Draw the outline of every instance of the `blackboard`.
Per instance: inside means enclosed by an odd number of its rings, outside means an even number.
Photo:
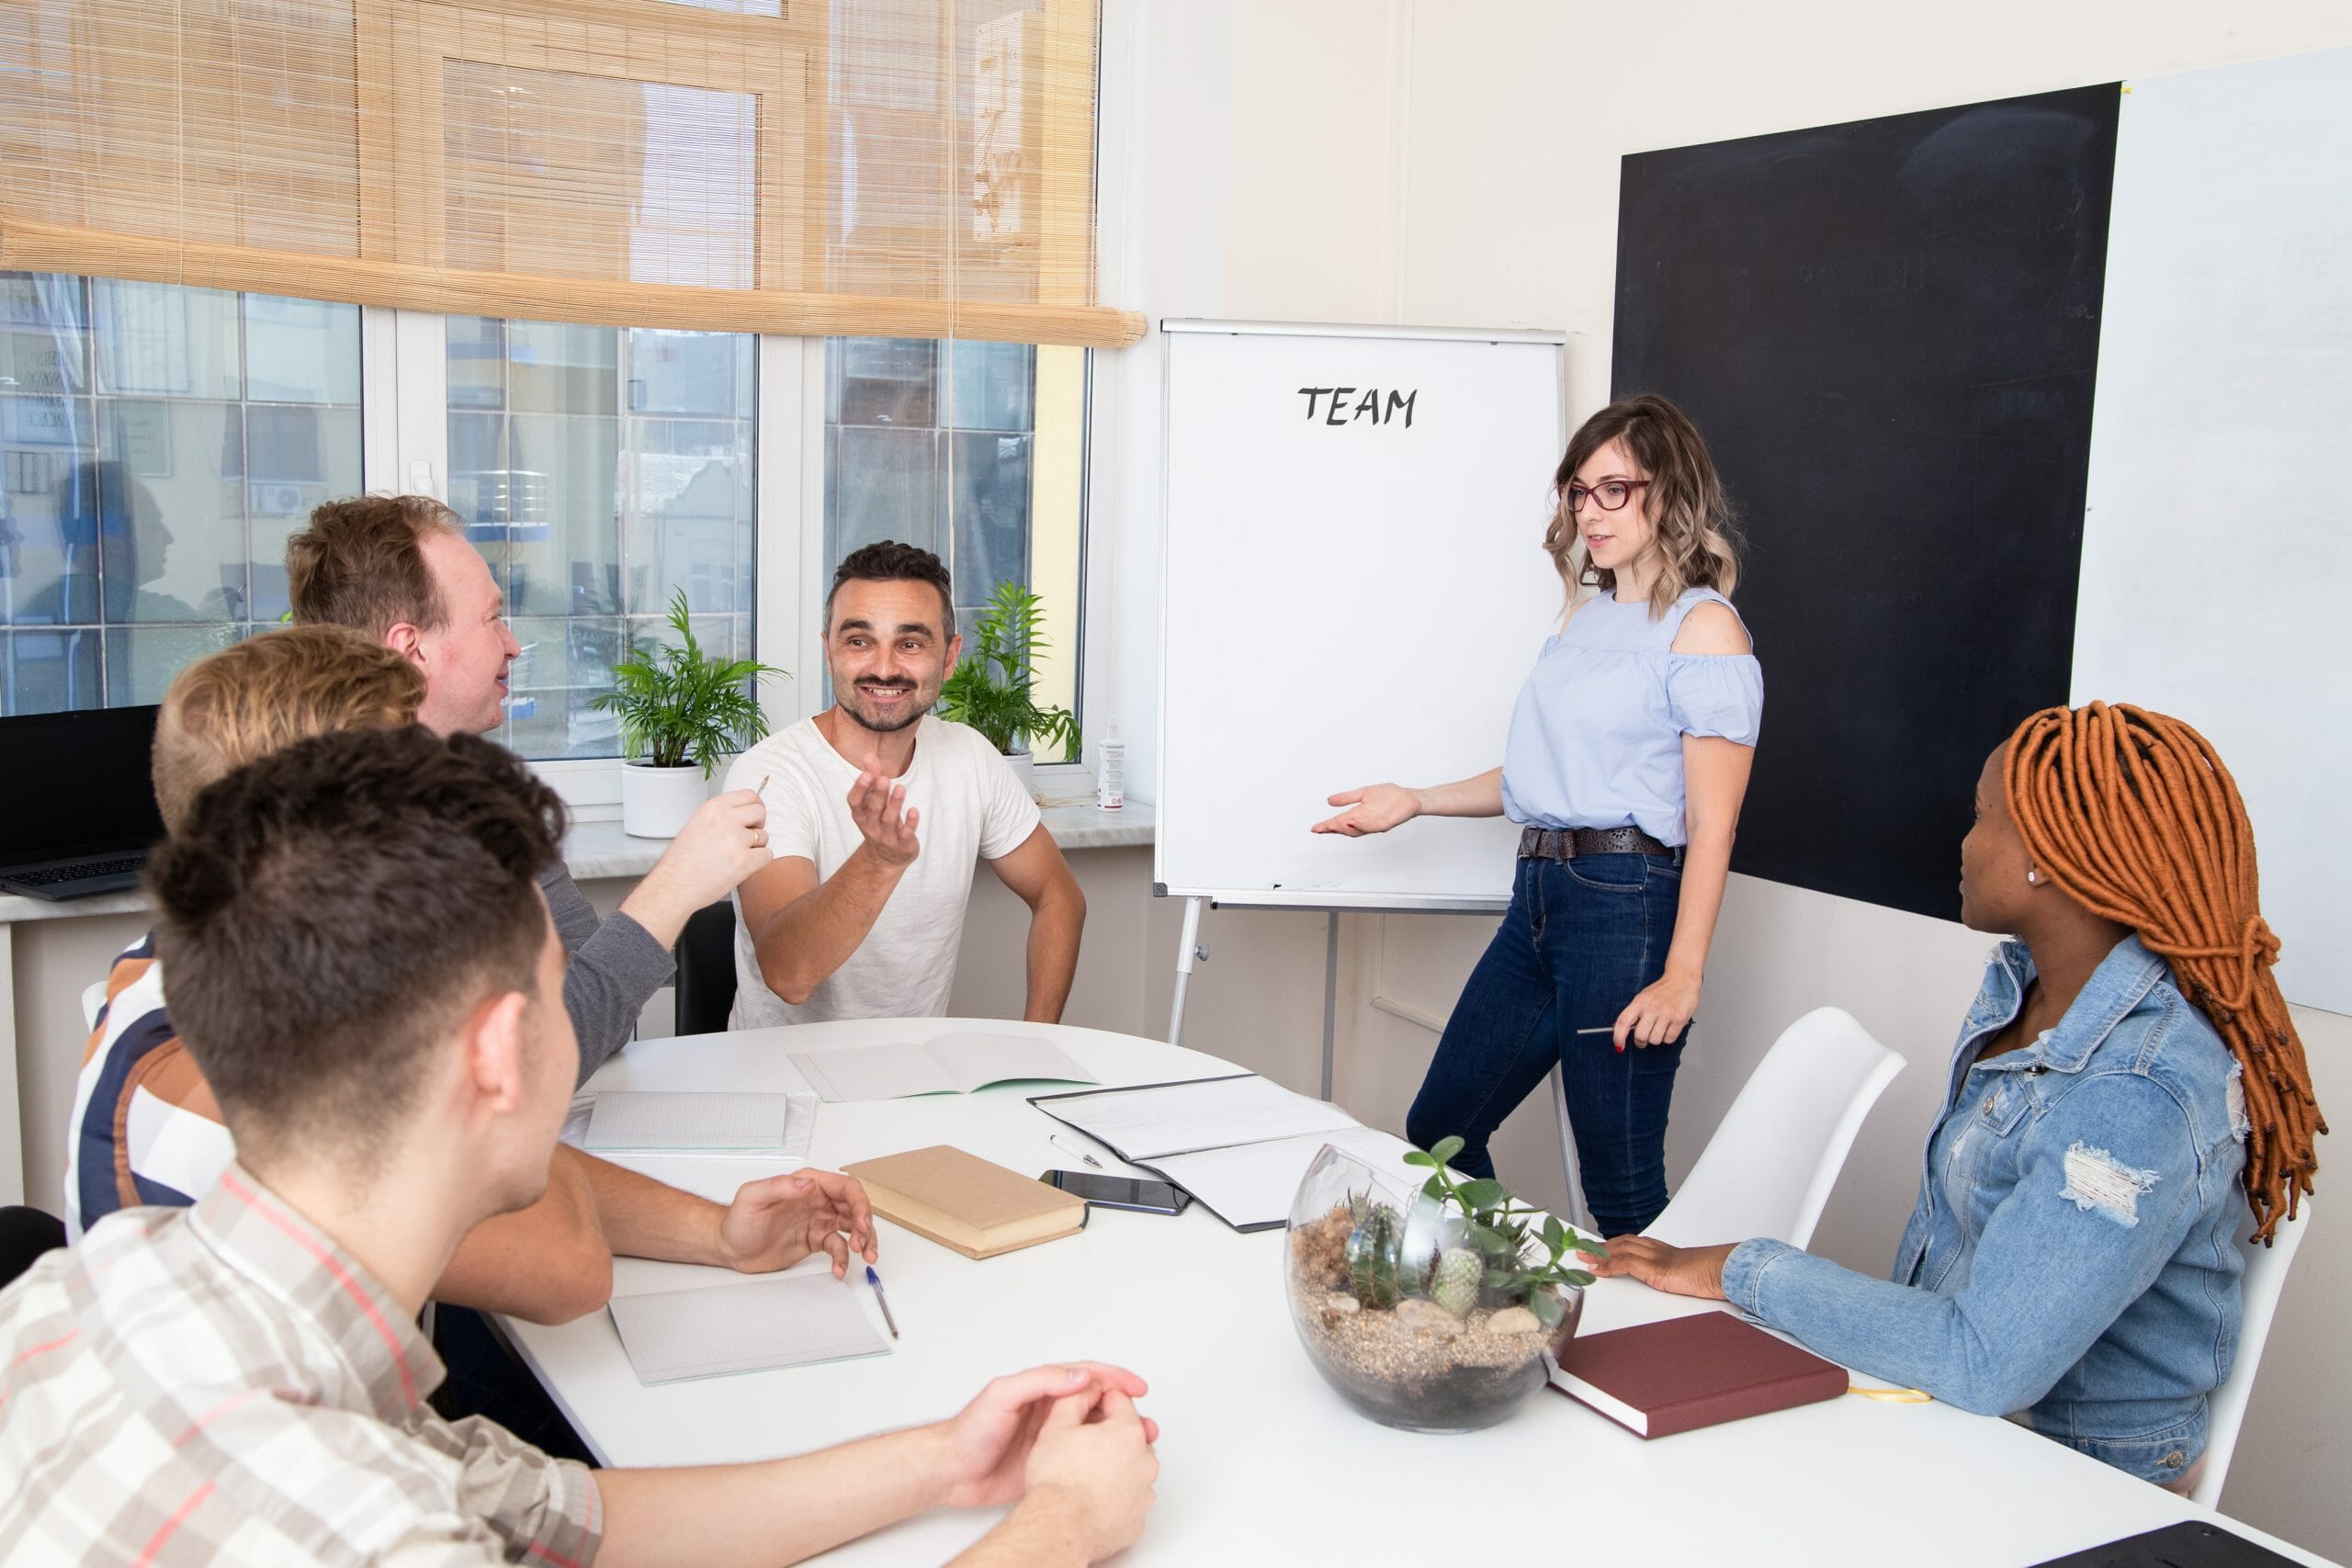
[[[1684,406],[1706,437],[1747,532],[1746,569],[1735,596],[1766,670],[1765,720],[1733,864],[1743,873],[1928,915],[1956,916],[1959,851],[1984,756],[2028,712],[2068,698],[2119,96],[2111,85],[1629,156],[1623,161],[1612,378],[1617,395],[1655,390]]]

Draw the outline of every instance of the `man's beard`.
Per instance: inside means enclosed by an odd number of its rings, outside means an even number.
[[[914,725],[936,705],[936,691],[926,700],[909,701],[903,714],[887,718],[872,715],[863,710],[864,693],[854,682],[839,689],[844,698],[840,706],[860,728],[876,734],[894,733]],[[922,688],[911,684],[888,689],[908,691],[917,700],[922,696]]]

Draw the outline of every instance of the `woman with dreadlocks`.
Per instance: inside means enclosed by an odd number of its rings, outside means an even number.
[[[1974,930],[2016,933],[1996,951],[1960,1034],[1944,1105],[1927,1145],[1925,1179],[1889,1282],[1873,1280],[1773,1240],[1681,1249],[1635,1236],[1614,1238],[1599,1273],[1630,1276],[1673,1292],[1730,1301],[1837,1360],[1979,1413],[2007,1415],[2093,1457],[2180,1492],[2193,1487],[2206,1441],[2207,1397],[2231,1371],[2241,1321],[2239,1231],[2265,1240],[2312,1187],[2315,1134],[2325,1132],[2298,1036],[2270,971],[2279,946],[2257,910],[2255,846],[2234,781],[2209,744],[2186,724],[2129,706],[2092,705],[2036,713],[1989,759],[1976,789],[1976,821],[1962,850],[1962,921]]]

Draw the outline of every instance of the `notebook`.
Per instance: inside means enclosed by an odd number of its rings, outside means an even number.
[[[1849,1386],[1847,1371],[1724,1312],[1705,1313],[1572,1338],[1550,1381],[1558,1389],[1645,1438],[1665,1437],[1707,1426],[1838,1397]]]
[[[1336,1106],[1298,1094],[1252,1073],[1210,1078],[1037,1097],[1030,1102],[1050,1116],[1091,1135],[1128,1163],[1146,1163],[1171,1156],[1357,1127],[1356,1120]]]
[[[1021,1080],[1100,1081],[1049,1040],[1034,1036],[966,1032],[940,1035],[929,1041],[790,1053],[790,1059],[828,1102],[872,1100],[942,1092],[973,1092],[990,1084]]]
[[[855,1287],[827,1273],[810,1273],[743,1283],[614,1296],[608,1308],[639,1382],[650,1385],[711,1376],[769,1370],[889,1352],[890,1345],[867,1316]]]
[[[1076,1234],[1086,1223],[1087,1208],[1083,1200],[952,1146],[935,1145],[844,1166],[843,1170],[862,1182],[876,1213],[968,1258],[982,1258]]]
[[[812,1097],[802,1097],[798,1106],[785,1093],[603,1091],[594,1094],[579,1145],[592,1153],[754,1153],[806,1157],[817,1104]]]
[[[1392,1172],[1401,1180],[1426,1177],[1403,1164],[1400,1156],[1413,1145],[1386,1132],[1359,1126],[1158,1158],[1148,1167],[1176,1184],[1237,1231],[1249,1232],[1283,1226],[1307,1170],[1327,1145],[1334,1145],[1379,1170]]]

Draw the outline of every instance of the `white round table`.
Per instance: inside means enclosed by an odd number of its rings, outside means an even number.
[[[881,1221],[879,1266],[902,1335],[889,1356],[645,1388],[638,1383],[605,1312],[554,1328],[507,1321],[515,1344],[595,1451],[614,1466],[694,1464],[781,1456],[952,1414],[990,1376],[1042,1362],[1091,1359],[1127,1365],[1152,1383],[1142,1407],[1161,1423],[1159,1497],[1142,1541],[1122,1562],[1159,1564],[1492,1561],[1514,1533],[1535,1562],[2025,1564],[2201,1514],[2194,1506],[2010,1425],[1949,1408],[1844,1399],[1647,1443],[1549,1389],[1497,1428],[1448,1438],[1396,1433],[1355,1415],[1319,1380],[1295,1337],[1279,1278],[1283,1232],[1239,1235],[1196,1205],[1179,1217],[1097,1210],[1080,1235],[976,1262]],[[967,1019],[848,1022],[637,1043],[598,1071],[591,1089],[779,1090],[806,1089],[786,1052],[916,1040],[959,1029],[1046,1032],[1106,1085],[1147,1083],[1242,1070],[1205,1054],[1106,1032]],[[1028,1096],[1085,1086],[1033,1086],[820,1108],[810,1162],[825,1168],[934,1144],[950,1144],[1028,1174],[1080,1163],[1047,1141],[1050,1131],[1120,1172],[1119,1160],[1026,1103]],[[943,1563],[994,1523],[995,1514],[938,1510],[838,1550],[829,1562]],[[722,1201],[741,1182],[792,1166],[788,1160],[671,1156],[628,1164]],[[1630,1282],[1602,1281],[1588,1297],[1586,1333],[1690,1309]],[[739,1280],[721,1269],[619,1259],[616,1293]]]

